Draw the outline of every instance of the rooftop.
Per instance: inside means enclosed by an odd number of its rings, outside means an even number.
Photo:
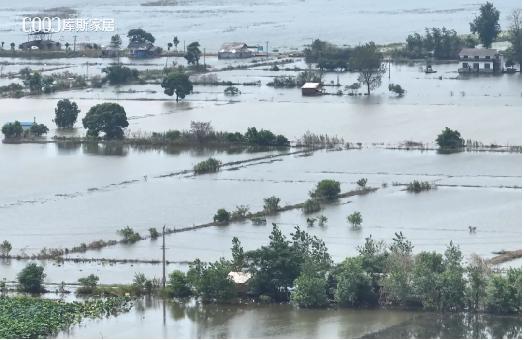
[[[494,57],[498,54],[498,50],[494,49],[478,48],[463,48],[459,53],[460,56],[466,56],[464,55],[471,56],[487,57],[486,56]]]
[[[320,83],[316,83],[309,82],[305,83],[302,87],[302,89],[315,89],[320,87]]]
[[[224,43],[220,49],[220,52],[226,52],[230,51],[235,52],[236,50],[240,50],[244,48],[247,48],[247,44],[242,42],[231,42],[229,43]]]

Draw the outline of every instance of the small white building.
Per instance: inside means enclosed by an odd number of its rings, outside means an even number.
[[[491,73],[503,71],[504,65],[503,56],[496,49],[478,48],[463,48],[459,53],[459,64],[458,73]]]
[[[303,97],[304,96],[312,96],[321,95],[322,93],[322,87],[320,83],[306,82],[301,88]]]

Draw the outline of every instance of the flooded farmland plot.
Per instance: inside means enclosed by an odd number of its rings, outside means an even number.
[[[31,0],[0,8],[0,276],[0,338],[522,338],[522,146],[521,4],[513,0],[476,3],[402,1],[401,5],[386,1],[286,1],[132,0],[55,1],[52,5]],[[39,25],[41,17],[53,18],[51,30]]]

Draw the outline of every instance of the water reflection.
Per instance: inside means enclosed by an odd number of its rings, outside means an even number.
[[[372,334],[368,334],[363,338],[521,338],[522,334],[521,317],[489,315],[481,314],[436,314],[428,313],[418,315],[417,317],[398,325],[393,326]]]

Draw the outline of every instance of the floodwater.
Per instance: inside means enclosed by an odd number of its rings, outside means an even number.
[[[238,205],[249,205],[251,211],[261,211],[264,197],[275,195],[282,199],[281,205],[303,202],[318,181],[329,178],[341,181],[342,191],[354,190],[358,178],[367,177],[369,186],[380,188],[375,192],[364,196],[352,197],[324,207],[322,213],[329,219],[325,227],[306,227],[306,216],[299,210],[288,211],[269,218],[266,226],[254,226],[246,222],[167,235],[167,260],[177,262],[169,268],[188,269],[183,263],[199,258],[207,262],[230,256],[231,238],[238,236],[247,251],[266,243],[273,222],[278,224],[287,235],[298,225],[323,239],[336,262],[356,254],[356,249],[370,233],[375,239],[388,241],[400,230],[414,243],[415,251],[430,250],[443,251],[450,241],[460,245],[466,260],[474,253],[490,258],[496,250],[521,248],[521,153],[466,152],[444,156],[435,152],[389,150],[371,147],[360,150],[318,151],[307,157],[301,155],[281,155],[266,161],[254,161],[213,174],[197,176],[186,175],[160,176],[185,169],[211,154],[195,155],[190,152],[172,154],[156,151],[137,151],[130,147],[126,155],[86,155],[82,148],[63,154],[56,152],[56,145],[11,145],[38,159],[26,157],[16,162],[25,166],[9,168],[14,177],[17,169],[30,169],[28,162],[40,162],[41,178],[49,178],[46,182],[29,176],[30,182],[17,192],[18,184],[5,181],[6,194],[0,209],[0,225],[18,227],[2,230],[2,237],[11,241],[15,253],[35,253],[44,247],[69,247],[99,239],[118,239],[117,230],[128,225],[145,236],[149,227],[184,227],[210,222],[217,209],[225,208],[231,211]],[[94,271],[104,283],[128,283],[138,271],[158,278],[160,266],[140,264],[119,264],[97,267],[93,264],[77,265],[66,263],[60,266],[48,263],[48,282],[72,281]],[[120,245],[87,252],[79,257],[157,260],[161,257],[159,241],[144,240],[129,246]],[[415,179],[429,181],[437,185],[438,189],[418,194],[407,193],[403,185]],[[224,153],[212,154],[223,162],[276,154],[278,151],[231,155]],[[12,281],[25,262],[0,263],[0,271]],[[352,231],[345,218],[354,211],[361,211],[364,221],[362,230]],[[57,169],[53,164],[64,162],[64,173],[73,177],[66,183],[55,179]],[[477,233],[469,234],[468,225],[477,226]]]
[[[517,338],[521,336],[521,318],[502,316],[453,314],[449,315],[407,311],[381,310],[326,309],[318,310],[301,310],[289,305],[206,305],[171,301],[165,302],[153,299],[146,298],[137,302],[134,308],[128,313],[106,319],[84,322],[80,325],[58,335],[58,338],[212,338],[395,338]]]
[[[129,29],[141,27],[150,32],[156,37],[156,44],[165,49],[176,34],[181,42],[178,48],[182,50],[184,42],[199,41],[207,51],[216,51],[224,41],[245,41],[265,47],[268,40],[270,50],[300,48],[317,37],[341,44],[356,44],[371,40],[381,43],[404,41],[407,35],[413,32],[421,32],[428,26],[453,28],[460,33],[469,32],[469,23],[474,17],[480,4],[469,2],[458,3],[452,0],[434,2],[409,0],[398,3],[385,0],[375,1],[351,0],[331,0],[328,5],[322,0],[275,0],[265,1],[251,0],[247,1],[183,0],[172,1],[134,0],[124,2],[116,0],[94,0],[87,2],[80,0],[57,0],[50,3],[33,0],[5,4],[0,11],[0,31],[7,46],[12,40],[18,44],[28,39],[21,29],[23,16],[54,16],[62,14],[61,6],[81,19],[115,18],[116,33],[124,37]],[[518,0],[494,0],[494,4],[501,12],[501,25],[504,30],[509,23],[508,16],[512,10],[521,6]],[[78,42],[109,44],[109,32],[76,32]],[[73,32],[62,32],[55,35],[56,40],[73,44]],[[161,2],[166,6],[146,6]]]

